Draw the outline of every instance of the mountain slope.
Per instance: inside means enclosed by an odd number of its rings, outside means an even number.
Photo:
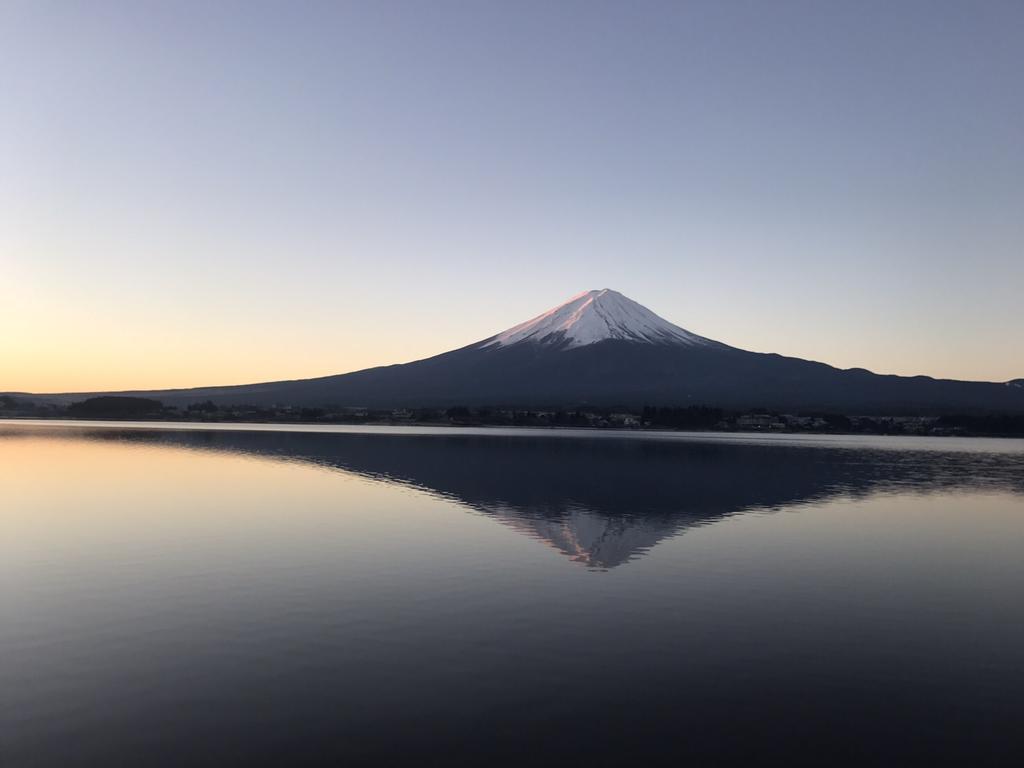
[[[738,408],[761,407],[830,410],[866,413],[935,413],[961,410],[1024,412],[1024,388],[1003,384],[878,375],[862,369],[841,370],[822,363],[741,350],[692,333],[669,322],[621,294],[607,289],[582,293],[546,313],[479,342],[423,360],[312,379],[226,387],[120,393],[154,397],[173,405],[209,399],[222,404],[277,404],[359,406],[376,408],[465,405],[500,405],[538,407],[671,405],[699,404]],[[84,397],[85,393],[50,397],[67,401]]]
[[[481,343],[479,348],[505,347],[524,342],[554,344],[566,349],[613,339],[641,343],[664,344],[680,344],[692,347],[709,346],[723,346],[711,340],[696,335],[665,320],[641,305],[610,289],[584,291],[563,304],[524,323],[515,326]]]

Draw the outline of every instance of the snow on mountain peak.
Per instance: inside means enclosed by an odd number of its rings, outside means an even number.
[[[715,345],[713,341],[692,333],[665,320],[638,303],[613,290],[603,289],[584,292],[573,297],[566,302],[530,320],[515,326],[483,342],[481,347],[504,346],[525,342],[563,345],[567,348],[583,346],[610,339],[659,344],[684,344],[690,346]]]

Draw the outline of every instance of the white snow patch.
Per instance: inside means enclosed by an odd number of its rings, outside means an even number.
[[[564,343],[567,348],[583,346],[609,339],[618,339],[647,343],[670,344],[684,344],[690,346],[712,346],[718,343],[692,333],[663,319],[638,303],[613,290],[603,289],[584,292],[545,313],[505,331],[482,343],[481,347],[506,346],[528,341],[539,343]]]

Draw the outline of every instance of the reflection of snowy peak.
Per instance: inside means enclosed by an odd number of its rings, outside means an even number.
[[[580,506],[570,506],[561,514],[548,516],[524,515],[522,510],[502,505],[479,507],[515,530],[547,543],[573,560],[595,569],[607,569],[620,565],[644,554],[662,540],[678,533],[682,527],[678,521],[661,516],[612,516]]]
[[[1024,481],[1014,454],[1005,454],[1005,461],[983,452],[964,453],[965,471],[954,472],[930,450],[895,450],[883,461],[868,461],[847,442],[749,441],[742,438],[670,439],[660,437],[556,437],[557,433],[533,432],[468,434],[444,430],[431,434],[291,432],[156,430],[138,435],[147,444],[172,445],[308,463],[431,494],[483,514],[515,531],[545,544],[583,566],[600,571],[634,561],[665,540],[740,513],[769,511],[846,495],[854,497],[908,487],[946,493],[962,487],[1024,493]],[[90,439],[109,439],[108,430],[83,428]]]
[[[584,292],[535,318],[515,326],[483,342],[480,347],[505,346],[525,342],[556,344],[569,348],[583,346],[610,339],[622,340],[653,344],[681,344],[689,346],[715,345],[715,342],[692,333],[665,320],[638,303],[609,288]]]

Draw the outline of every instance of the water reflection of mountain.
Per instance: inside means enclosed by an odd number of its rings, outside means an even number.
[[[987,487],[1024,493],[1024,470],[1020,454],[861,449],[801,445],[631,439],[564,439],[547,436],[409,435],[259,432],[117,431],[103,430],[89,434],[98,439],[125,439],[302,461],[420,488],[485,512],[517,530],[551,544],[575,560],[595,568],[611,568],[641,554],[665,538],[739,512],[809,503],[841,495],[862,495],[896,489],[921,491]]]

